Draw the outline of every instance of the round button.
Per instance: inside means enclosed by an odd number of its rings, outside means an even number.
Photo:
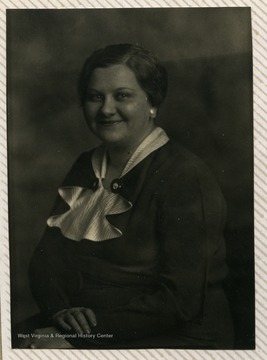
[[[111,190],[116,193],[116,192],[120,192],[118,191],[122,188],[122,184],[120,180],[118,179],[114,179],[111,184]]]
[[[114,190],[117,190],[119,188],[119,184],[115,182],[112,186]]]

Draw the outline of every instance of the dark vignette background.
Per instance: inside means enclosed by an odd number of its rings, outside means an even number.
[[[8,147],[9,169],[9,197],[12,309],[12,325],[39,311],[30,294],[27,272],[30,257],[42,234],[59,185],[73,162],[81,152],[96,145],[97,141],[90,133],[85,124],[76,91],[77,77],[85,59],[94,49],[114,43],[126,42],[137,43],[153,51],[165,64],[169,73],[169,90],[168,97],[159,114],[159,122],[171,136],[204,159],[215,175],[222,189],[228,205],[228,217],[225,232],[230,272],[225,285],[233,314],[236,332],[236,348],[245,349],[254,348],[254,264],[253,241],[253,134],[252,111],[252,62],[250,8],[200,8],[182,9],[165,9],[55,10],[7,10],[8,85]]]

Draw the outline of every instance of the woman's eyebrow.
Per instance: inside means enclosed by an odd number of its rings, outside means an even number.
[[[111,92],[121,91],[125,91],[125,90],[133,92],[135,92],[135,89],[131,88],[124,86],[126,87],[119,87],[114,89],[113,88]],[[89,91],[93,92],[102,93],[106,91],[102,91],[102,90],[89,87],[87,90],[89,93]]]
[[[135,91],[135,89],[127,87],[120,87],[115,89],[116,90],[126,90]]]

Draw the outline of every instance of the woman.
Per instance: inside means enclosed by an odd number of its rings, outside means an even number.
[[[228,306],[221,284],[226,275],[223,229],[225,214],[225,206],[220,190],[205,165],[196,157],[168,138],[164,130],[156,126],[154,120],[167,92],[167,72],[153,55],[139,46],[127,44],[118,44],[96,51],[86,62],[80,77],[79,90],[85,118],[91,131],[102,141],[102,145],[81,155],[70,171],[59,190],[59,194],[44,235],[34,254],[30,267],[30,281],[33,294],[48,324],[55,326],[74,347],[116,347],[232,348],[233,344],[233,332]]]

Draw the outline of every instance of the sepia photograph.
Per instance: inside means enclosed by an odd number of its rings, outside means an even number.
[[[251,9],[247,7],[219,7],[215,8],[160,8],[37,10],[7,9],[7,104],[9,232],[11,296],[11,328],[13,349],[183,349],[255,350],[254,218],[253,210],[253,98]]]

